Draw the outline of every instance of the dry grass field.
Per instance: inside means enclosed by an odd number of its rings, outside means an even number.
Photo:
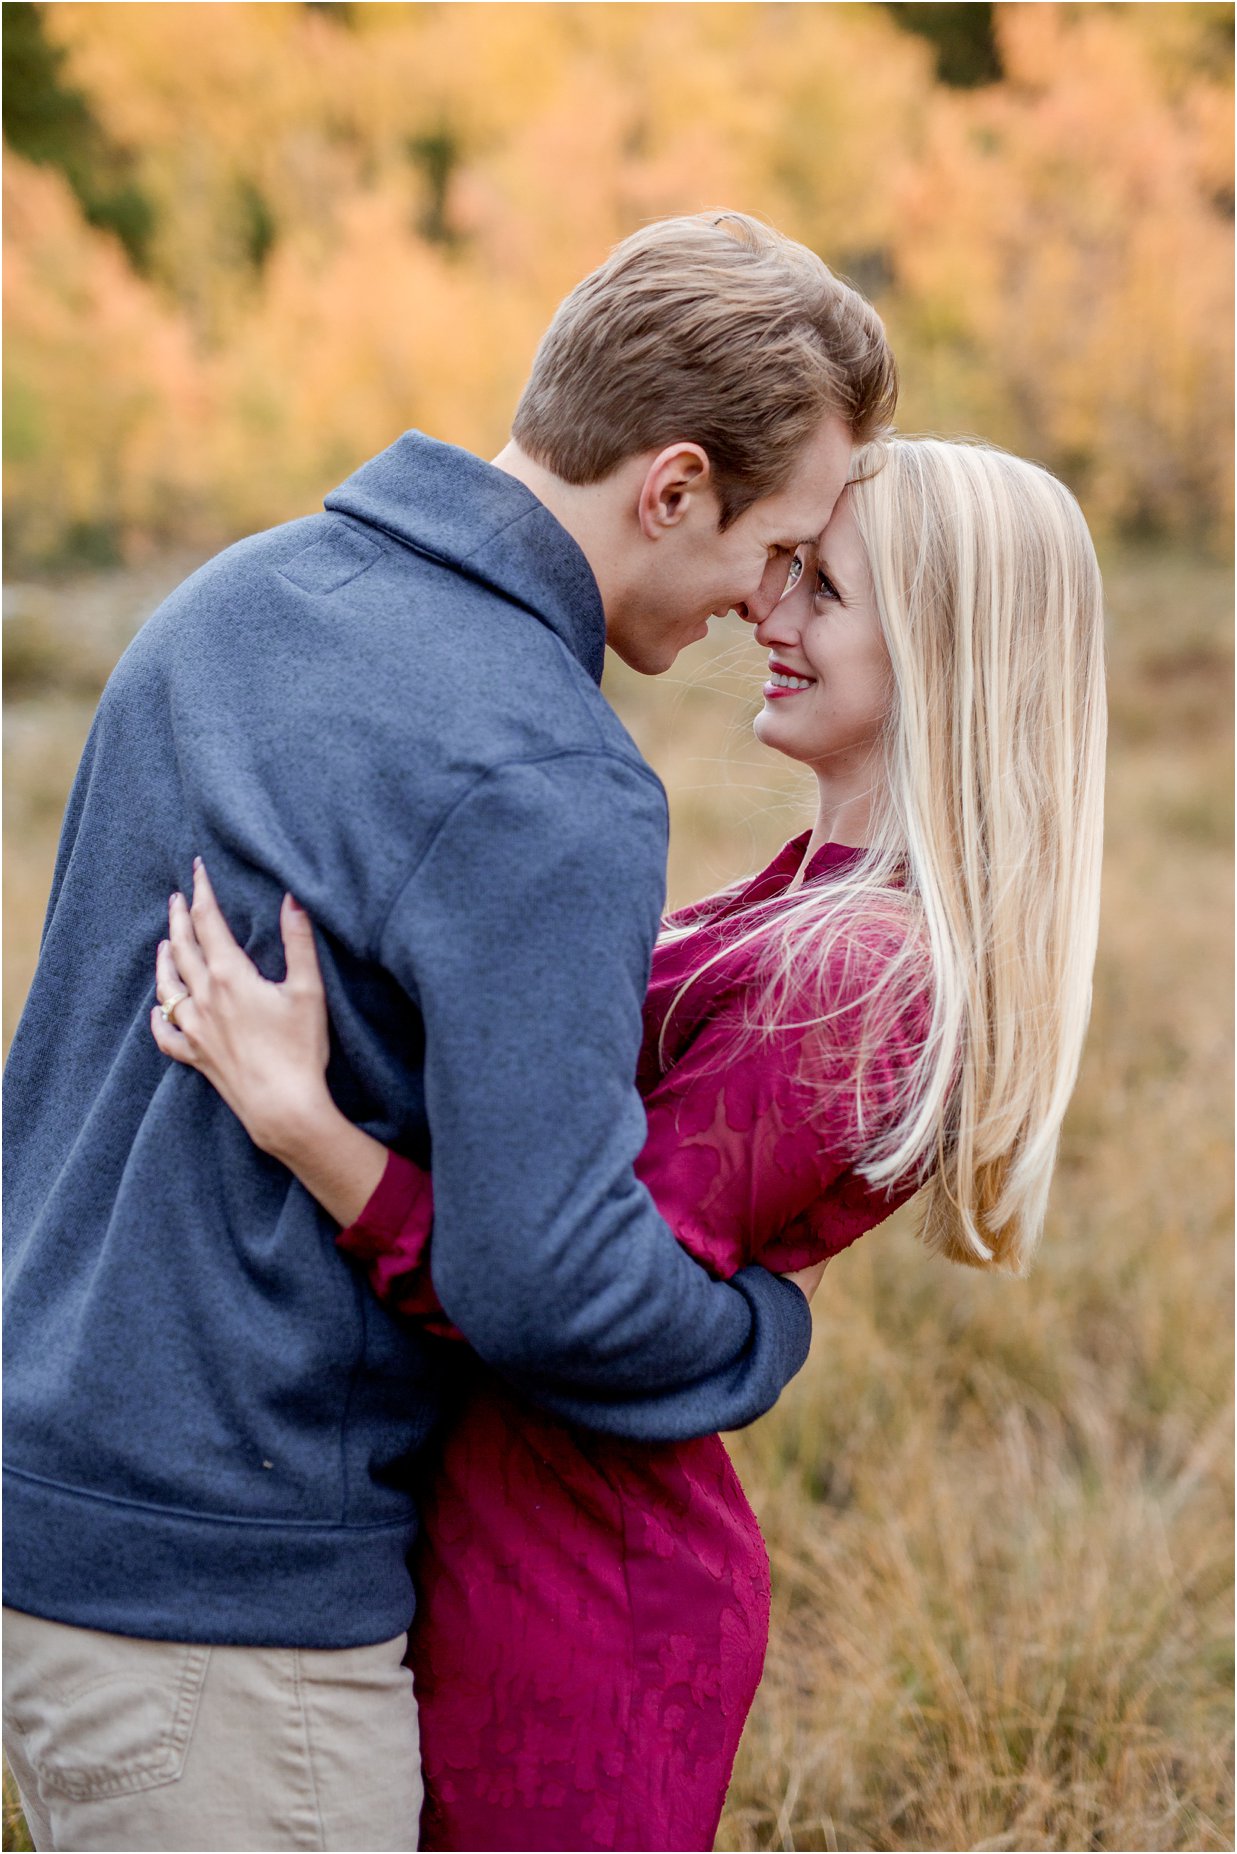
[[[775,1413],[732,1443],[775,1562],[775,1617],[768,1671],[744,1740],[719,1844],[722,1849],[1219,1849],[1232,1847],[1231,1025],[1231,574],[1181,553],[1124,553],[1110,558],[1112,740],[1104,924],[1090,1047],[1069,1121],[1043,1254],[1028,1282],[989,1280],[923,1257],[907,1213],[836,1260],[817,1299],[814,1355]],[[191,561],[130,575],[10,591],[6,605],[6,894],[4,1000],[9,1035],[32,967],[61,808],[100,679],[128,632]],[[674,819],[670,889],[676,903],[750,868],[809,819],[810,792],[749,739],[761,655],[732,620],[656,684],[618,672],[607,689],[670,787]],[[7,1810],[5,1846],[29,1845]]]

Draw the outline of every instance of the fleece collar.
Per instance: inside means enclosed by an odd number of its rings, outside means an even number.
[[[521,482],[469,452],[409,430],[325,498],[325,507],[371,526],[523,607],[557,634],[598,684],[604,662],[605,620],[599,589],[582,550],[550,512]]]

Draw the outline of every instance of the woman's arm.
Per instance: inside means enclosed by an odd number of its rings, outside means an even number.
[[[156,988],[160,1003],[151,1013],[152,1033],[164,1054],[203,1073],[237,1115],[254,1143],[284,1164],[342,1227],[340,1249],[365,1265],[373,1290],[395,1311],[418,1320],[442,1336],[459,1336],[443,1314],[429,1276],[429,1244],[434,1202],[429,1174],[349,1122],[333,1101],[325,1079],[330,1044],[326,1002],[309,918],[290,895],[284,898],[280,923],[288,974],[282,984],[265,980],[232,936],[200,859],[195,862],[193,909],[176,893],[169,904],[169,939],[160,944],[156,962]],[[666,1102],[656,1102],[650,1117],[650,1140],[639,1170],[653,1174],[664,1144]],[[645,1176],[669,1221],[678,1234],[679,1192],[672,1178]],[[810,1265],[788,1274],[810,1301],[825,1264],[813,1258]],[[716,1259],[690,1241],[700,1260]]]
[[[434,1209],[429,1173],[349,1122],[333,1101],[325,1079],[330,1042],[326,1002],[309,918],[290,895],[284,898],[280,923],[288,974],[281,985],[267,981],[235,942],[200,861],[195,864],[193,909],[176,893],[169,903],[169,939],[160,945],[156,961],[157,1006],[150,1017],[154,1038],[164,1054],[203,1073],[237,1115],[255,1144],[285,1165],[342,1228],[337,1246],[364,1267],[374,1291],[390,1308],[442,1337],[462,1337],[442,1311],[430,1278],[427,1253]]]

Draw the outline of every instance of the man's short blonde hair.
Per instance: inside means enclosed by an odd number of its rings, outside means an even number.
[[[574,485],[599,481],[627,457],[683,440],[699,443],[710,459],[724,529],[752,503],[782,489],[802,448],[828,414],[840,415],[859,444],[878,436],[891,421],[897,392],[896,369],[880,318],[870,304],[806,248],[744,213],[711,212],[654,222],[626,239],[563,300],[539,348],[511,430],[515,441],[542,466]]]

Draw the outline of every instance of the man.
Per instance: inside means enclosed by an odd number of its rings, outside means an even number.
[[[415,1847],[415,1703],[400,1655],[413,1600],[405,1559],[416,1528],[406,1473],[444,1400],[440,1349],[384,1314],[334,1248],[335,1229],[280,1163],[258,1151],[200,1075],[165,1063],[149,1037],[152,949],[165,930],[167,896],[200,852],[245,951],[275,976],[280,896],[291,890],[315,921],[332,1022],[331,1091],[353,1122],[434,1164],[434,1280],[447,1311],[482,1357],[547,1407],[597,1429],[648,1441],[735,1426],[766,1410],[807,1353],[808,1304],[797,1287],[755,1268],[716,1283],[680,1250],[631,1170],[644,1130],[633,1079],[643,992],[663,897],[666,817],[663,791],[598,691],[605,641],[636,669],[657,674],[729,608],[759,620],[780,597],[796,546],[819,533],[846,478],[852,445],[885,424],[895,380],[879,319],[810,253],[738,214],[665,221],[631,237],[560,306],[495,465],[409,433],[326,499],[326,512],[238,544],[186,581],[141,631],[106,688],[68,807],[38,971],[9,1062],[6,1551],[8,1753],[42,1847]]]

